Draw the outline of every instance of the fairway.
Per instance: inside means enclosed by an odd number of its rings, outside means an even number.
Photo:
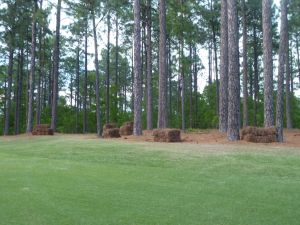
[[[300,149],[275,145],[253,145],[245,146],[238,144],[194,144],[190,143],[166,144],[120,140],[104,140],[82,135],[59,135],[51,137],[33,137],[29,136],[6,138],[0,138],[0,224],[7,225],[14,224],[18,225],[63,224],[77,225],[98,224],[187,224],[210,224],[214,225],[223,224],[233,225],[238,224],[281,224],[300,224]]]

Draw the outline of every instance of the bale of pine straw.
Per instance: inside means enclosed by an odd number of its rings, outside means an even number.
[[[103,130],[103,138],[119,138],[120,136],[119,128],[109,128],[111,129],[107,129]]]
[[[125,122],[120,128],[120,135],[125,136],[132,135],[133,133],[133,122]]]
[[[241,133],[241,139],[247,141],[247,142],[262,143],[269,143],[276,142],[277,140],[277,131],[276,127],[261,128],[253,127],[247,127],[243,129]]]
[[[32,135],[53,135],[54,133],[53,129],[51,129],[49,124],[38,124],[33,128]]]
[[[181,133],[179,129],[156,129],[153,131],[154,141],[157,142],[181,142]]]
[[[107,123],[109,124],[105,124],[103,127],[103,131],[107,130],[108,129],[117,128],[116,124],[112,123]]]

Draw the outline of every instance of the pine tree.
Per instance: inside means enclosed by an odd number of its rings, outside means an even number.
[[[222,132],[227,132],[228,124],[228,23],[227,4],[227,0],[222,0],[221,3],[221,40],[220,73],[220,93],[219,114],[219,131]]]
[[[134,125],[133,134],[136,136],[142,135],[141,117],[142,109],[142,87],[141,66],[141,34],[140,21],[141,23],[140,16],[140,0],[134,0],[134,86],[133,90],[134,98]]]
[[[229,77],[228,84],[228,127],[227,136],[230,141],[234,141],[239,140],[239,123],[240,93],[240,89],[239,66],[239,59],[238,36],[238,27],[237,4],[237,0],[228,0],[228,60],[229,61],[228,68],[228,73]]]
[[[159,3],[159,25],[160,29],[159,40],[159,92],[158,113],[158,128],[166,128],[167,126],[167,106],[166,108],[167,102],[167,73],[166,62],[167,58],[166,49],[166,7],[165,0],[160,0]]]
[[[53,56],[54,65],[53,66],[53,89],[52,108],[51,127],[54,131],[56,130],[57,120],[57,114],[58,96],[58,92],[59,92],[58,88],[59,68],[59,64],[60,44],[60,24],[61,4],[61,0],[58,0],[57,4],[56,23],[55,43],[54,47]]]
[[[273,91],[273,69],[272,46],[272,28],[271,13],[272,15],[271,7],[272,1],[270,0],[262,0],[262,4],[263,28],[263,55],[264,77],[264,126],[267,127],[274,126],[274,122]]]

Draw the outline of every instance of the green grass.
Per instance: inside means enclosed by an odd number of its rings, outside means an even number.
[[[112,140],[84,139],[77,136],[53,136],[55,137],[13,138],[0,138],[0,224],[6,225],[15,224],[59,225],[64,224],[76,225],[101,224],[206,224],[218,225],[223,224],[233,225],[270,224],[300,224],[300,150],[274,146],[256,145],[243,146],[239,145],[208,145],[140,143]]]

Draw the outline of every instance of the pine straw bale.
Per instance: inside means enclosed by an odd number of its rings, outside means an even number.
[[[117,128],[116,124],[112,123],[107,123],[109,124],[105,124],[103,127],[103,131],[107,130],[108,129]]]
[[[125,136],[132,135],[133,133],[133,122],[127,122],[123,123],[123,126],[121,126],[120,131],[120,135]]]
[[[256,136],[261,136],[276,135],[277,133],[276,128],[274,127],[271,127],[267,128],[256,128]]]
[[[103,138],[119,138],[120,136],[119,128],[110,128],[112,129],[107,129],[103,131]]]
[[[124,125],[120,127],[120,135],[125,136],[132,135],[133,133],[133,127],[132,127],[128,125]]]
[[[275,135],[268,135],[264,136],[257,136],[256,139],[256,143],[272,143],[277,141],[277,139]]]
[[[241,133],[241,139],[249,142],[260,143],[269,143],[276,142],[277,140],[277,131],[276,127],[262,128],[251,127],[247,127],[243,129]]]
[[[243,136],[242,135],[242,140],[244,140],[248,142],[256,142],[256,136],[252,134],[247,134]]]
[[[33,128],[32,135],[52,135],[54,134],[53,129],[51,129],[49,124],[38,124]]]
[[[152,134],[153,134],[155,143],[156,142],[181,142],[181,133],[179,129],[155,129]]]
[[[248,134],[253,134],[257,128],[256,127],[248,126],[249,127],[244,127],[246,128],[242,129],[241,134],[242,137]]]
[[[123,125],[124,127],[125,125],[128,126],[132,127],[133,130],[133,122],[131,121],[126,121],[128,122],[124,122]]]

